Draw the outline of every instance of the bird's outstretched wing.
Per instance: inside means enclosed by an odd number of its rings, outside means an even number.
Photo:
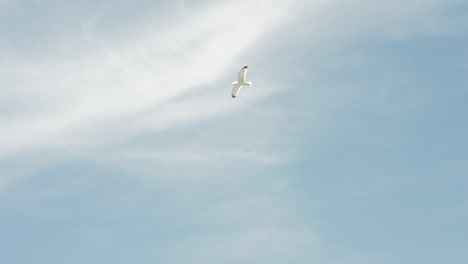
[[[245,66],[239,71],[238,76],[238,80],[237,78],[238,83],[244,83],[245,81],[247,70],[248,66],[247,65]]]
[[[233,85],[231,94],[232,98],[236,98],[236,96],[237,96],[239,92],[242,87],[242,85],[238,84],[234,84],[236,85]]]

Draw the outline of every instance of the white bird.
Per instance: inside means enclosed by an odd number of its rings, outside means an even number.
[[[248,67],[248,65],[246,65],[239,71],[237,81],[234,81],[231,85],[233,86],[231,96],[232,94],[232,98],[236,98],[240,90],[243,86],[248,86],[252,85],[252,82],[246,82],[245,80],[246,74]]]

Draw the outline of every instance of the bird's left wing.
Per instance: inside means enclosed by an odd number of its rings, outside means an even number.
[[[242,87],[243,86],[239,84],[235,84],[232,88],[232,90],[231,94],[232,98],[236,98],[236,96],[237,96],[239,92]]]

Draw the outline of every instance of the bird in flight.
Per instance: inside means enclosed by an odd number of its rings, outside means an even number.
[[[248,67],[248,65],[246,65],[239,71],[237,81],[235,81],[231,84],[232,86],[232,92],[231,94],[232,98],[236,98],[240,90],[243,86],[248,86],[252,85],[252,82],[246,82],[245,80],[246,74]]]

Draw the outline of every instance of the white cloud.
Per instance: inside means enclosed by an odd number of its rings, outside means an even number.
[[[184,253],[178,256],[171,257],[180,259],[181,263],[202,262],[212,262],[235,263],[240,261],[249,263],[258,262],[283,263],[286,261],[294,261],[303,260],[314,255],[314,240],[308,232],[300,229],[296,230],[276,228],[256,228],[252,230],[236,231],[223,234],[206,234],[188,237],[181,245],[187,250],[179,249]]]
[[[190,201],[188,205],[191,209],[186,210],[178,221],[185,222],[183,216],[188,219],[193,228],[179,234],[177,240],[156,249],[158,258],[174,260],[181,263],[202,262],[213,262],[234,263],[241,261],[250,263],[255,262],[283,263],[287,261],[299,261],[310,258],[318,254],[321,249],[318,236],[313,231],[313,224],[303,222],[298,215],[291,203],[294,203],[290,187],[281,180],[260,180],[264,186],[246,186],[256,180],[246,180],[245,176],[240,175],[236,182],[222,183],[217,195],[212,193],[203,195],[193,193],[193,186],[188,194],[182,194],[179,199]],[[216,193],[214,186],[201,188],[199,191],[204,193],[208,190]],[[239,187],[241,191],[231,190]]]
[[[234,1],[219,3],[205,3],[195,8],[191,5],[189,16],[184,2],[180,2],[174,16],[157,17],[149,12],[134,22],[109,32],[102,31],[99,18],[100,12],[87,15],[78,31],[56,35],[53,44],[57,52],[29,58],[9,54],[0,65],[1,98],[0,105],[0,137],[1,158],[23,155],[27,152],[48,149],[83,153],[99,145],[120,144],[135,137],[236,112],[286,86],[269,81],[273,76],[266,74],[253,80],[256,86],[269,88],[246,91],[245,96],[234,101],[229,98],[229,83],[240,65],[250,62],[246,56],[265,46],[264,41],[284,42],[304,40],[293,45],[322,50],[321,44],[342,43],[334,47],[343,47],[361,40],[358,36],[372,36],[378,33],[391,38],[409,37],[414,33],[442,34],[459,29],[457,20],[447,19],[443,11],[461,2],[455,0],[448,3],[436,0],[428,2],[412,1],[403,3],[362,1],[358,2],[326,1],[303,2],[299,1],[280,1],[272,5],[267,1]],[[284,156],[266,154],[268,149],[236,149],[228,151],[211,148],[204,157],[231,155],[267,163],[284,160]],[[139,155],[135,149],[128,152],[140,157],[161,156],[159,150],[144,150]],[[295,65],[290,65],[297,74],[277,79],[309,75],[310,69],[301,69]],[[196,157],[199,153],[185,153],[184,158]],[[174,157],[180,154],[176,147],[172,152]],[[256,67],[252,66],[248,76],[255,73]],[[269,33],[286,33],[279,37]],[[288,56],[282,49],[280,56]]]
[[[287,9],[284,1],[273,7],[264,1],[235,1],[209,5],[195,11],[181,21],[170,21],[174,24],[161,28],[149,21],[141,21],[124,32],[134,31],[127,36],[107,36],[101,39],[97,33],[87,27],[82,39],[72,39],[78,43],[65,42],[69,47],[61,49],[71,53],[53,59],[11,60],[0,66],[2,70],[2,105],[1,126],[9,128],[1,131],[0,142],[3,157],[33,148],[57,145],[107,143],[111,137],[124,138],[132,135],[136,129],[121,121],[130,121],[137,126],[138,134],[159,127],[234,110],[239,106],[231,106],[228,95],[223,102],[213,103],[214,98],[206,95],[204,101],[208,105],[186,102],[173,104],[168,101],[188,91],[211,85],[229,95],[229,85],[218,80],[230,72],[234,77],[239,65],[248,62],[241,58],[243,53],[282,22]],[[99,124],[112,123],[123,132],[113,131],[112,135],[99,133]],[[83,42],[95,44],[93,48],[77,55],[72,52]],[[121,118],[130,116],[131,120]]]

